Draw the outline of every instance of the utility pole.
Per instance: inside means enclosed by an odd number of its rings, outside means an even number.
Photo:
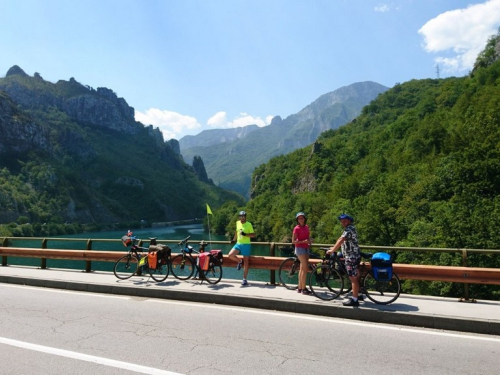
[[[440,65],[436,64],[436,71],[437,79],[441,78],[440,77],[440,71],[439,66]]]

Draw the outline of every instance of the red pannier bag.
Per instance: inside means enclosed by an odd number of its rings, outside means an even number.
[[[209,266],[209,260],[210,258],[208,253],[200,253],[198,258],[199,262],[199,268],[205,271],[208,270]]]
[[[214,257],[218,259],[221,264],[222,264],[223,260],[223,255],[222,250],[211,250],[210,252]]]

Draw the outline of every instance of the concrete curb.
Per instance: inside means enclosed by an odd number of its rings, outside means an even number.
[[[492,335],[500,335],[500,321],[495,320],[475,319],[451,316],[405,312],[398,312],[387,310],[378,310],[371,308],[354,308],[310,302],[297,301],[251,296],[231,295],[205,292],[151,288],[142,288],[130,286],[111,285],[61,280],[51,280],[27,277],[0,275],[0,282],[4,283],[87,292],[174,300],[235,306],[323,316],[368,322],[391,324],[395,325],[419,327]]]

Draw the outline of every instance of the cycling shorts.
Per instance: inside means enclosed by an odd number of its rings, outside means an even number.
[[[249,244],[242,244],[236,243],[238,244],[234,245],[233,249],[235,249],[239,251],[240,255],[245,256],[250,256],[251,252],[251,245]]]
[[[359,267],[361,260],[361,256],[348,256],[350,257],[345,257],[345,263],[348,276],[353,277],[357,276],[359,271]]]

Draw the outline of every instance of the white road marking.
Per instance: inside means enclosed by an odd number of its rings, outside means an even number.
[[[21,348],[50,354],[98,364],[113,367],[145,374],[160,375],[181,375],[178,373],[163,370],[130,363],[94,356],[84,354],[60,349],[49,347],[39,345],[6,338],[0,337],[0,343]]]
[[[54,293],[60,293],[78,295],[85,294],[86,296],[90,296],[102,298],[120,299],[125,300],[131,300],[132,298],[128,296],[118,296],[107,294],[103,294],[91,292],[81,291],[75,291],[56,289],[49,288],[43,287],[35,287],[22,285],[10,284],[2,284],[2,287],[6,287],[26,289],[32,290],[49,292]]]

